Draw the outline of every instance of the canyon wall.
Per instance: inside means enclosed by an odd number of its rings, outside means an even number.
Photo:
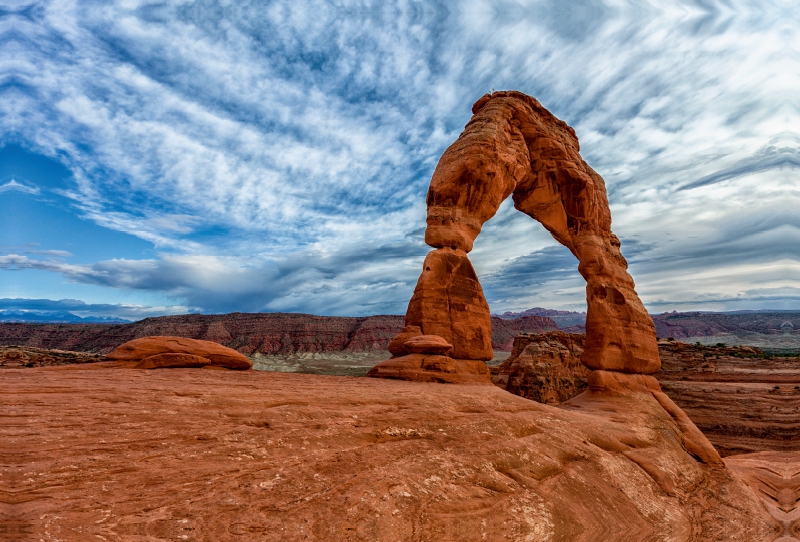
[[[403,327],[403,316],[385,315],[362,317],[331,317],[302,314],[272,313],[232,313],[220,315],[186,315],[149,318],[129,324],[0,324],[0,346],[19,346],[106,354],[121,344],[134,339],[152,335],[175,336],[214,341],[247,355],[261,353],[266,355],[305,352],[331,352],[335,351],[358,352],[386,350],[389,342]],[[501,351],[510,351],[516,334],[520,332],[543,332],[557,329],[556,323],[547,317],[530,316],[515,320],[492,319],[492,348]]]

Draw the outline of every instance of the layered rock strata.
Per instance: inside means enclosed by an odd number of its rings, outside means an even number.
[[[671,341],[659,341],[662,370],[654,375],[663,391],[686,414],[723,456],[771,450],[791,452],[800,450],[800,358],[771,356],[753,347],[711,347]],[[585,339],[585,335],[554,332],[543,334],[524,334],[517,337],[512,355],[499,365],[491,368],[493,383],[509,392],[537,401],[553,404],[565,401],[579,394],[589,386],[590,373],[580,362]]]
[[[445,151],[434,172],[426,198],[427,214],[426,243],[435,248],[426,258],[405,318],[405,325],[420,328],[422,334],[438,335],[454,346],[453,358],[482,361],[492,359],[490,314],[483,292],[467,256],[484,223],[495,215],[502,201],[513,195],[514,207],[543,224],[553,237],[577,256],[579,273],[587,280],[586,344],[581,360],[589,369],[650,374],[660,369],[654,324],[637,295],[617,238],[611,231],[611,217],[603,179],[582,160],[575,132],[528,95],[513,91],[488,94],[473,104],[473,116],[458,139]],[[406,364],[405,360],[396,357],[383,363],[384,368],[371,372],[371,376],[382,376],[388,366]]]
[[[231,313],[214,315],[187,315],[154,317],[127,324],[26,324],[20,323],[0,324],[0,345],[27,347],[107,354],[121,343],[147,336],[176,336],[217,342],[246,355],[281,355],[335,352],[374,352],[386,350],[388,343],[404,328],[404,316],[384,315],[364,317],[332,317],[285,313]],[[557,329],[556,323],[546,316],[527,316],[516,320],[492,319],[492,346],[494,350],[511,351],[514,337],[520,332],[543,332]]]
[[[0,347],[0,368],[28,368],[93,363],[104,361],[104,356],[90,353],[26,347]]]

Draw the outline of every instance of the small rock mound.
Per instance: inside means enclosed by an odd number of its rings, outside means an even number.
[[[124,343],[111,352],[107,357],[108,361],[124,362],[126,367],[146,369],[165,368],[218,367],[239,370],[252,369],[252,362],[242,354],[232,349],[210,341],[191,339],[169,336],[152,336],[137,339]]]
[[[58,366],[76,364],[94,363],[103,361],[103,355],[81,352],[76,352],[60,350],[17,346],[4,347],[0,346],[0,368],[25,368]]]
[[[523,334],[516,337],[511,355],[506,361],[491,369],[493,383],[507,391],[538,402],[550,404],[557,404],[576,396],[587,388],[589,371],[581,362],[581,355],[584,351],[585,335],[557,331],[541,334]]]

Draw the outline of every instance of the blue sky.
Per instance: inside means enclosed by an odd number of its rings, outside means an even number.
[[[799,221],[800,113],[800,11],[794,1],[626,1],[322,2],[93,2],[0,0],[0,309],[70,310],[77,314],[130,318],[187,312],[290,311],[346,315],[404,313],[428,247],[422,242],[427,184],[440,155],[469,121],[471,103],[493,88],[527,92],[577,130],[584,159],[606,179],[616,233],[648,310],[800,309]],[[538,307],[583,310],[585,293],[574,258],[534,222],[506,203],[485,227],[471,254],[493,312]]]

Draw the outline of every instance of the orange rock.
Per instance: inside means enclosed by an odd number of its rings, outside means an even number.
[[[749,542],[775,540],[781,529],[758,498],[781,491],[772,508],[785,507],[780,519],[797,514],[796,499],[800,465],[754,459],[750,465],[766,483],[759,496],[725,469],[710,468],[685,452],[673,420],[648,393],[595,394],[574,410],[535,403],[491,386],[460,386],[301,374],[188,369],[172,371],[119,371],[112,376],[86,365],[2,370],[0,381],[1,532],[4,540],[184,540],[262,542],[420,541],[453,542],[565,541],[576,542],[658,541]]]
[[[181,353],[164,353],[151,356],[136,364],[133,368],[142,369],[169,368],[194,368],[203,367],[211,365],[211,361],[207,358],[196,355]]]
[[[381,378],[419,382],[429,382],[459,384],[477,384],[488,385],[492,384],[488,367],[483,361],[456,359],[444,355],[418,354],[410,354],[405,356],[394,357],[377,365],[370,370],[367,376]]]
[[[453,357],[459,359],[490,360],[493,356],[491,341],[491,320],[489,308],[476,274],[465,252],[458,249],[443,248],[429,252],[423,265],[423,271],[416,286],[406,314],[406,325],[419,326],[425,335],[437,335],[454,346]]]
[[[389,352],[394,356],[402,356],[408,354],[408,349],[405,345],[406,341],[414,337],[422,335],[421,327],[417,326],[405,326],[399,334],[389,343],[388,348]]]
[[[404,343],[409,352],[415,354],[424,354],[447,355],[451,354],[453,350],[453,346],[439,336],[433,335],[422,335],[411,338]]]
[[[144,368],[185,367],[217,366],[240,370],[252,368],[252,362],[245,356],[234,350],[216,343],[209,341],[166,336],[153,336],[133,340],[121,345],[106,356],[109,361],[124,362],[140,362],[135,367]],[[202,364],[202,359],[208,360],[206,364]]]
[[[649,374],[657,372],[660,367],[654,324],[637,295],[617,238],[611,231],[611,217],[603,179],[582,160],[574,130],[551,114],[536,100],[522,93],[509,91],[484,96],[473,105],[473,116],[458,139],[444,152],[433,174],[426,200],[428,209],[425,242],[438,249],[429,254],[406,316],[406,324],[420,326],[423,333],[440,335],[454,345],[455,358],[489,359],[491,347],[487,346],[491,327],[482,292],[466,255],[485,222],[494,216],[502,202],[512,194],[515,207],[544,225],[556,240],[570,249],[579,261],[578,270],[587,282],[586,346],[581,359],[586,366],[593,369]],[[464,286],[450,287],[451,275],[460,273]]]

